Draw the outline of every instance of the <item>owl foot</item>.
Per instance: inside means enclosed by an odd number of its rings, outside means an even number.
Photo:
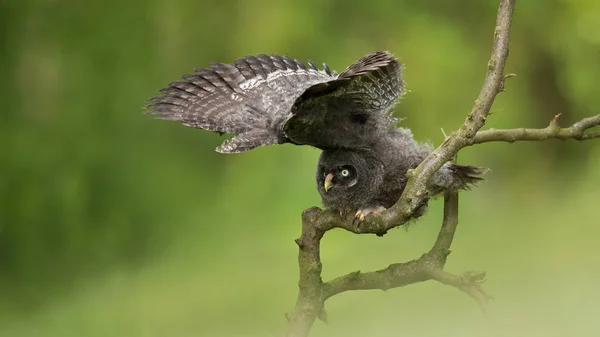
[[[370,214],[377,214],[381,212],[386,210],[387,209],[381,206],[377,206],[377,207],[366,208],[361,210],[360,208],[355,214],[355,220],[364,221],[365,217]]]

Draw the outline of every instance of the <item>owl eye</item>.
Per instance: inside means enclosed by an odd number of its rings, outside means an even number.
[[[348,169],[344,169],[341,171],[341,175],[344,177],[346,177],[350,175],[350,173]]]

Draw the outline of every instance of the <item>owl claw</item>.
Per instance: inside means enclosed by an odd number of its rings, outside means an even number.
[[[366,215],[362,210],[358,210],[355,215],[355,218],[361,220],[359,221],[364,221],[364,219]]]
[[[377,206],[379,207],[360,209],[355,213],[355,220],[364,221],[365,217],[370,214],[372,214],[376,215],[385,210],[385,208],[381,206]]]

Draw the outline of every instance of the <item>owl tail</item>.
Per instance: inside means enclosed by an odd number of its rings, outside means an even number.
[[[475,186],[478,182],[483,180],[482,176],[490,169],[467,165],[463,165],[447,163],[431,178],[428,185],[431,194],[438,194],[448,190],[470,190],[472,186]]]

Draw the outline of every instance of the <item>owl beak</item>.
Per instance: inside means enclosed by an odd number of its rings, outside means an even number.
[[[331,188],[332,184],[333,175],[334,174],[330,173],[326,176],[324,183],[324,191],[326,192]]]

